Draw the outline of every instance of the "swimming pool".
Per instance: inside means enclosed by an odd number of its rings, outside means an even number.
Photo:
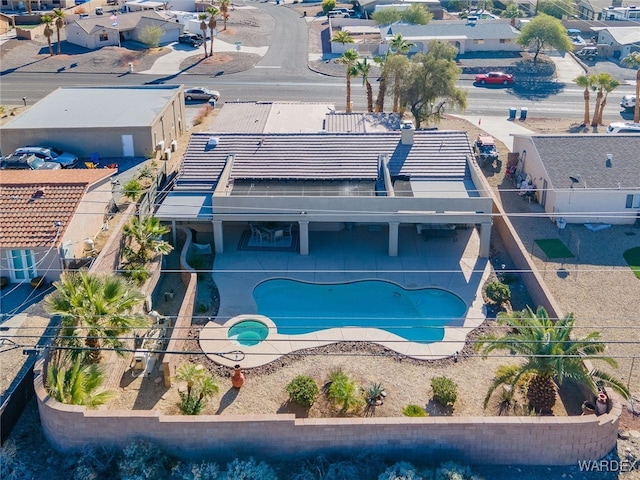
[[[415,343],[430,343],[440,341],[444,338],[444,327],[465,316],[468,307],[459,297],[447,291],[437,288],[405,289],[392,282],[376,280],[355,281],[350,283],[330,284],[309,283],[287,279],[271,279],[258,284],[252,292],[257,306],[257,313],[271,319],[277,327],[277,333],[285,335],[299,335],[334,328],[360,327],[380,329]]]

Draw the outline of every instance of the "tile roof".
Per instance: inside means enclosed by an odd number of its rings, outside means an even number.
[[[413,145],[402,145],[400,131],[371,133],[253,134],[196,133],[192,135],[177,183],[176,190],[212,190],[231,155],[234,159],[230,179],[245,180],[374,180],[378,178],[378,161],[383,156],[388,156],[391,175],[430,179],[464,180],[469,178],[467,158],[472,156],[471,146],[465,132],[442,131],[415,131]],[[206,147],[211,138],[215,138],[215,147]]]
[[[334,112],[326,115],[324,129],[328,132],[336,133],[339,132],[353,133],[380,132],[394,130],[399,130],[401,126],[401,116],[396,113],[352,113]]]
[[[555,135],[544,135],[531,137],[543,163],[553,187],[558,188],[566,188],[570,185],[569,176],[581,175],[581,186],[585,185],[589,188],[640,188],[640,163],[638,155],[640,148],[640,135],[619,135],[603,134],[601,135],[573,135],[569,136]],[[607,154],[612,154],[611,168],[606,166]]]
[[[114,174],[116,170],[109,169],[89,170],[68,170],[41,171],[2,171],[0,178],[0,248],[46,248],[59,246],[64,234],[88,187],[93,184]],[[61,230],[56,226],[56,222],[60,222]]]

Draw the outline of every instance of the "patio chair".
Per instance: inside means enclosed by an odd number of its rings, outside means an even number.
[[[283,236],[286,237],[292,237],[292,234],[293,224],[287,224],[283,229]]]
[[[275,231],[274,230],[271,240],[274,243],[284,238],[284,230],[280,229]]]
[[[257,240],[261,246],[263,240],[270,240],[270,237],[268,233],[263,231],[259,228],[250,223],[249,225],[251,229],[251,233],[252,237],[253,240]]]

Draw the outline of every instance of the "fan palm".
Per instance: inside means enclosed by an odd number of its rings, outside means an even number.
[[[606,105],[606,96],[605,92],[608,93],[621,84],[608,73],[600,73],[592,75],[593,80],[592,83],[592,89],[597,90],[596,101],[594,112],[592,119],[591,126],[596,127],[600,124],[601,118],[601,105],[604,99]]]
[[[619,81],[613,78],[611,78],[604,83],[603,87],[604,95],[602,99],[598,113],[598,125],[603,125],[603,112],[605,107],[607,103],[608,94],[614,90],[622,84]]]
[[[585,126],[589,124],[590,120],[590,112],[589,108],[590,94],[590,89],[592,85],[593,79],[592,75],[581,75],[574,79],[574,82],[580,87],[584,88],[583,96],[585,103],[585,108],[583,120],[583,123]]]
[[[527,388],[527,397],[530,408],[537,412],[547,414],[551,412],[556,400],[556,388],[566,379],[585,385],[595,393],[600,386],[609,386],[627,398],[630,394],[624,385],[604,372],[595,369],[589,373],[585,368],[583,358],[596,358],[616,367],[615,359],[602,355],[606,345],[601,341],[599,332],[591,332],[585,337],[577,339],[570,338],[575,323],[573,314],[569,314],[562,319],[552,321],[544,308],[539,307],[535,313],[529,308],[521,312],[503,313],[498,318],[498,324],[510,327],[510,331],[501,337],[489,336],[481,337],[475,348],[481,351],[483,357],[496,350],[508,350],[525,358],[525,362],[519,366],[517,373],[510,377],[510,386],[515,386],[522,376],[527,374],[531,375]],[[500,385],[494,382],[489,391],[488,396]]]
[[[160,238],[170,231],[169,227],[162,225],[156,217],[148,217],[141,222],[136,216],[123,227],[123,234],[125,241],[124,254],[131,260],[144,263],[151,259],[152,254],[168,254],[173,250],[173,246]]]
[[[211,41],[210,50],[210,56],[214,55],[213,54],[214,32],[217,26],[217,22],[216,17],[220,12],[218,8],[211,6],[206,9],[206,12],[209,16],[208,25],[210,32]]]
[[[363,80],[363,84],[366,88],[367,94],[367,106],[368,112],[373,112],[373,96],[372,87],[369,81],[369,77],[371,70],[371,64],[365,59],[358,61],[352,68],[351,74],[355,77],[361,76]]]
[[[187,392],[180,394],[181,399],[180,408],[183,413],[189,415],[195,415],[201,412],[206,404],[207,399],[218,393],[219,389],[211,375],[202,365],[196,365],[192,363],[181,363],[177,369],[175,378],[180,381],[184,381],[187,385]]]
[[[65,14],[60,8],[53,9],[53,11],[57,36],[57,54],[59,55],[61,52],[61,46],[60,33],[65,24],[64,20]]]
[[[381,70],[378,95],[376,101],[375,112],[384,112],[384,101],[386,93],[387,85],[387,73],[385,67],[386,61],[388,57],[385,55],[383,56],[377,56],[373,58],[374,62],[380,66]]]
[[[353,49],[349,49],[343,53],[342,57],[339,58],[338,61],[346,65],[346,112],[350,114],[352,110],[351,105],[351,84],[352,68],[354,64],[358,59],[358,55],[357,51]]]
[[[207,37],[206,33],[208,28],[208,22],[207,24],[208,15],[206,14],[199,14],[198,16],[198,20],[200,20],[200,28],[202,32],[203,41],[204,55],[205,59],[207,56]]]
[[[634,122],[639,124],[640,120],[640,52],[633,52],[623,59],[621,63],[628,67],[637,69],[636,77],[635,94],[636,101],[634,111]]]
[[[393,53],[403,55],[407,55],[414,44],[410,42],[403,38],[402,34],[396,34],[391,40],[389,44],[390,48]]]
[[[83,405],[89,408],[94,408],[105,403],[113,396],[113,392],[109,391],[97,392],[104,380],[104,372],[96,365],[83,365],[80,359],[76,358],[71,364],[64,361],[53,361],[48,365],[46,383],[47,391],[50,396],[61,403],[76,405]]]
[[[41,22],[44,26],[43,34],[47,39],[50,55],[53,56],[53,50],[51,40],[51,36],[52,38],[54,32],[52,27],[53,25],[53,18],[49,15],[43,15],[41,18]]]
[[[353,38],[348,32],[344,30],[340,30],[334,34],[332,38],[332,42],[341,43],[342,43],[344,47],[347,43],[351,44],[355,43]]]
[[[223,20],[223,29],[226,30],[227,26],[227,20],[229,16],[230,0],[219,0],[219,11],[221,12]]]
[[[116,276],[101,276],[87,272],[63,274],[58,282],[54,282],[55,292],[46,297],[45,304],[48,312],[62,317],[62,333],[61,342],[79,349],[74,351],[74,357],[79,357],[83,346],[89,348],[88,359],[93,362],[100,361],[100,348],[104,345],[120,350],[123,345],[119,337],[137,328],[145,327],[148,323],[146,317],[139,313],[134,313],[134,309],[140,305],[144,298],[143,294],[129,285],[123,278]]]

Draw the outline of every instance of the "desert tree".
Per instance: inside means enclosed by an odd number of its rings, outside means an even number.
[[[538,57],[542,50],[548,47],[552,47],[562,51],[572,51],[573,45],[561,21],[551,16],[544,14],[540,14],[523,27],[520,34],[516,39],[517,43],[526,48],[532,47],[535,51],[533,60],[535,64]]]

